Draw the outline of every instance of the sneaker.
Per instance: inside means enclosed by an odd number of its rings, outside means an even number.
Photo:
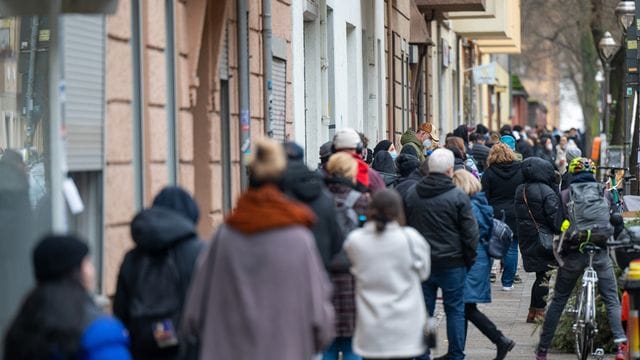
[[[511,291],[515,288],[512,286],[503,286],[502,289],[504,291]]]
[[[496,281],[497,276],[496,273],[492,272],[490,275],[490,281],[491,283],[495,283]]]
[[[522,283],[522,279],[521,278],[517,273],[514,277],[513,283],[516,284],[520,284]]]
[[[626,359],[627,349],[627,344],[625,343],[620,343],[618,346],[617,352],[616,355],[615,360],[624,360]]]
[[[538,348],[536,351],[536,360],[547,360],[547,350],[545,349]]]

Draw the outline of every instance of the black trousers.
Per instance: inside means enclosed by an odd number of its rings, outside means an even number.
[[[467,321],[467,327],[469,321],[480,330],[492,343],[497,344],[500,340],[501,336],[503,335],[501,331],[499,331],[494,323],[484,314],[477,308],[477,304],[473,303],[465,303],[465,317]]]
[[[536,279],[532,286],[531,293],[531,297],[530,308],[539,309],[544,309],[547,304],[545,300],[549,292],[548,284],[550,277],[545,270],[540,272],[536,272]]]

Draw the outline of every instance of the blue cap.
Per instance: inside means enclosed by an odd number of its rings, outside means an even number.
[[[513,151],[517,150],[516,149],[516,138],[510,135],[503,135],[500,139],[500,141],[508,146]]]

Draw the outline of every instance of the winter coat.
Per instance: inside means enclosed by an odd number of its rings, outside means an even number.
[[[218,230],[198,261],[197,269],[186,302],[182,329],[184,336],[197,336],[200,340],[200,360],[227,359],[299,360],[310,359],[333,340],[333,311],[330,301],[331,292],[329,283],[312,235],[308,228],[312,224],[314,215],[306,206],[290,200],[273,185],[264,185],[259,188],[251,188],[241,196],[234,211]]]
[[[563,215],[560,198],[557,187],[554,183],[555,176],[553,166],[550,162],[534,157],[523,160],[522,172],[525,183],[518,186],[515,197],[515,209],[518,239],[525,271],[530,272],[548,271],[550,265],[556,264],[552,251],[544,249],[539,241],[538,232],[529,212],[530,211],[538,226],[552,233],[559,234]],[[524,201],[525,189],[529,207]]]
[[[488,255],[485,245],[491,237],[491,233],[493,226],[493,210],[483,193],[477,193],[471,197],[471,202],[474,215],[478,223],[479,233],[480,240],[476,248],[477,257],[475,262],[468,272],[465,282],[464,295],[464,303],[491,303],[491,290],[490,277],[492,262]]]
[[[517,187],[524,182],[524,180],[521,169],[521,162],[515,160],[514,162],[493,164],[486,169],[481,180],[483,191],[487,197],[489,204],[493,207],[494,215],[497,219],[502,219],[503,215],[505,216],[505,221],[515,234],[516,227],[516,223],[514,211],[514,200]]]
[[[126,334],[126,330],[121,322],[111,317],[102,315],[91,322],[84,332],[81,339],[81,353],[77,360],[98,360],[115,359],[128,360],[132,358],[129,352],[129,340]]]
[[[397,158],[395,162],[397,169],[398,174],[401,178],[405,178],[409,176],[413,171],[419,168],[421,164],[417,157],[407,154],[400,154]]]
[[[413,148],[416,152],[418,158],[421,162],[425,160],[424,149],[423,145],[417,138],[416,134],[413,130],[409,129],[401,136],[401,144],[403,147],[407,146]]]
[[[549,151],[547,150],[542,146],[537,146],[535,150],[535,156],[536,156],[544,160],[550,162],[555,168],[555,154],[553,150]]]
[[[413,228],[399,226],[397,222],[388,223],[383,232],[377,233],[374,222],[369,222],[362,228],[351,233],[345,242],[344,246],[352,265],[351,271],[356,280],[357,317],[356,328],[353,340],[353,346],[356,353],[367,358],[407,358],[422,355],[426,350],[423,340],[423,330],[427,320],[426,308],[420,283],[428,278],[430,270],[430,262],[429,246],[423,237]]]
[[[138,281],[138,274],[149,272],[142,267],[148,266],[148,262],[141,260],[145,258],[153,258],[159,254],[169,250],[173,253],[178,272],[181,294],[180,305],[184,304],[186,293],[192,277],[196,261],[203,247],[203,243],[198,239],[193,221],[172,210],[162,207],[153,207],[142,211],[134,218],[131,224],[131,234],[136,247],[125,255],[119,272],[113,308],[114,314],[129,328],[139,324],[134,324],[130,310],[137,297],[136,288]],[[174,347],[162,353],[147,354],[142,348],[145,344],[138,343],[136,338],[132,338],[131,352],[137,358],[150,358],[174,359],[178,357]],[[181,318],[178,318],[178,323],[173,325],[177,329]],[[183,311],[180,307],[178,315]]]
[[[410,189],[421,180],[423,179],[423,176],[419,169],[415,169],[409,176],[405,178],[401,178],[397,183],[394,189],[400,194],[405,201]]]
[[[571,183],[573,175],[568,171],[568,166],[567,166],[565,171],[562,175],[561,186],[561,190],[563,190],[568,189]]]
[[[522,154],[523,159],[524,159],[535,156],[535,153],[534,148],[526,139],[522,138],[521,139],[517,141],[516,148],[517,152],[521,154]]]
[[[490,150],[490,148],[485,145],[476,143],[474,144],[470,151],[470,153],[474,160],[476,160],[478,171],[482,172],[486,171],[487,165],[487,160]]]
[[[311,229],[315,239],[317,247],[325,267],[329,265],[333,256],[341,250],[344,238],[336,217],[336,208],[333,197],[324,184],[324,179],[316,172],[310,171],[302,161],[289,161],[280,187],[282,188],[284,193],[297,200],[309,206],[316,216],[317,220]]]
[[[468,196],[454,185],[450,177],[444,174],[432,173],[416,184],[408,193],[405,204],[407,224],[415,228],[428,242],[431,248],[431,256],[433,269],[465,266],[469,269],[475,261],[477,244],[479,238],[478,225],[473,215],[471,204]]]

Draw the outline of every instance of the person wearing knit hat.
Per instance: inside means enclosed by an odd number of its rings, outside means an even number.
[[[384,182],[379,174],[368,166],[362,157],[363,148],[364,146],[361,137],[354,129],[348,128],[342,128],[335,133],[333,141],[333,147],[335,152],[347,152],[358,161],[358,168],[357,181],[360,186],[360,190],[367,191],[376,192],[385,188]]]
[[[578,158],[582,156],[582,151],[578,147],[574,145],[575,146],[568,146],[565,152],[566,162],[566,166],[562,175],[561,184],[561,190],[564,190],[568,188],[571,182],[573,175],[568,170],[569,165],[573,159]]]
[[[101,310],[92,299],[91,293],[94,289],[95,270],[89,257],[89,248],[83,240],[71,235],[50,235],[44,237],[33,250],[32,257],[34,272],[37,282],[35,288],[29,293],[8,329],[4,342],[3,358],[10,359],[131,359],[128,349],[129,340],[124,326],[114,318],[103,315]]]
[[[227,359],[268,359],[291,360],[310,359],[334,339],[334,313],[331,303],[331,288],[311,230],[317,218],[309,207],[286,196],[279,187],[288,164],[283,145],[271,139],[260,139],[253,142],[253,156],[249,163],[250,187],[240,196],[234,209],[214,234],[211,243],[200,256],[185,303],[180,332],[184,337],[199,339],[200,360]],[[260,338],[260,346],[245,346]]]
[[[500,141],[508,146],[511,150],[515,152],[516,150],[516,138],[509,134],[506,135],[502,135],[500,138]]]

